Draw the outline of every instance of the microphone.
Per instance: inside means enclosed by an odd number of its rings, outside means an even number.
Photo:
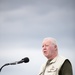
[[[24,58],[19,61],[18,61],[11,63],[7,63],[3,65],[0,69],[0,73],[1,71],[4,66],[13,65],[24,63],[28,63],[29,62],[29,58],[27,57]]]
[[[14,65],[24,63],[28,63],[29,62],[29,58],[27,57],[23,58],[22,60],[11,63],[7,63],[10,65]]]

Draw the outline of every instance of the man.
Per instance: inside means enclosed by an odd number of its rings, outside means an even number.
[[[57,44],[55,39],[50,37],[51,38],[45,38],[42,43],[42,49],[44,56],[49,60],[43,65],[42,65],[39,75],[73,75],[72,68],[72,66],[69,60],[64,57],[58,55],[58,49]]]

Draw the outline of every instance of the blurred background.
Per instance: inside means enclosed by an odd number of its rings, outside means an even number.
[[[64,56],[68,58],[71,61],[73,69],[73,73],[75,74],[74,56],[75,50],[75,0],[0,0],[0,67],[6,63],[10,63],[13,62],[18,61],[25,57],[29,57],[30,61],[29,63],[25,63],[11,66],[7,66],[3,68],[0,74],[1,75],[38,75],[41,66],[47,59],[43,56],[42,51],[42,40],[46,37],[52,37],[56,39],[58,44],[59,50],[59,54]]]

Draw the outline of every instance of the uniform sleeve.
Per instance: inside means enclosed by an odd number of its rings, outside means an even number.
[[[59,74],[60,75],[73,75],[72,68],[72,66],[69,60],[68,59],[66,60],[65,61],[60,69]]]

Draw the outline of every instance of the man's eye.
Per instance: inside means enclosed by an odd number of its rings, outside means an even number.
[[[48,46],[50,45],[45,45]]]

